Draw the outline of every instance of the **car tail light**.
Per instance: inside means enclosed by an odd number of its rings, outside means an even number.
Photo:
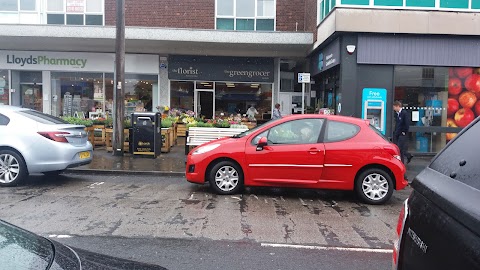
[[[392,257],[393,269],[397,269],[398,267],[398,259],[400,248],[401,241],[404,228],[406,220],[408,213],[408,199],[404,201],[404,204],[399,215],[399,216],[396,229],[397,237],[396,242],[395,240],[393,250]]]
[[[57,142],[63,142],[68,143],[68,141],[65,136],[71,134],[68,132],[39,132],[37,133],[41,135],[44,137]]]

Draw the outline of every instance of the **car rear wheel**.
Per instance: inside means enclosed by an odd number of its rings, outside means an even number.
[[[382,204],[389,200],[393,193],[393,182],[390,176],[387,172],[382,169],[378,168],[372,168],[366,170],[360,174],[356,180],[355,187],[357,193],[360,198],[365,202],[369,204]]]
[[[9,150],[0,150],[0,186],[13,186],[17,185],[25,179],[27,175],[27,169],[25,163],[23,159],[20,155],[13,151]]]
[[[210,184],[216,193],[224,195],[234,194],[237,193],[243,189],[243,173],[240,167],[236,164],[230,161],[223,161],[218,163],[214,166],[210,172]]]

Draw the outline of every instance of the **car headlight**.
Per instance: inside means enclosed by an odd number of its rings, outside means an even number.
[[[198,154],[202,154],[210,151],[215,149],[216,148],[220,146],[220,144],[209,144],[211,145],[202,146],[200,147],[191,154],[193,155]]]

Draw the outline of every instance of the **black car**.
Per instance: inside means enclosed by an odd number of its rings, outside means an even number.
[[[38,270],[43,269],[57,270],[66,269],[71,270],[80,269],[84,270],[111,269],[159,270],[165,268],[157,266],[121,259],[79,249],[74,249],[54,241],[39,236],[8,223],[0,220],[0,269],[13,269],[17,270],[30,269]]]
[[[430,165],[417,176],[412,183],[413,192],[405,202],[400,214],[397,227],[398,241],[394,244],[393,259],[393,269],[480,269],[480,116],[465,128],[439,153],[433,159]]]

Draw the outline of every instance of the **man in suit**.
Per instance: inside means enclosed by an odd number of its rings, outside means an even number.
[[[410,115],[406,110],[402,108],[402,103],[399,101],[395,101],[393,104],[393,108],[395,112],[395,127],[393,137],[393,142],[400,148],[401,158],[402,162],[404,162],[404,158],[407,157],[407,165],[413,157],[408,151],[408,134],[410,122]]]

